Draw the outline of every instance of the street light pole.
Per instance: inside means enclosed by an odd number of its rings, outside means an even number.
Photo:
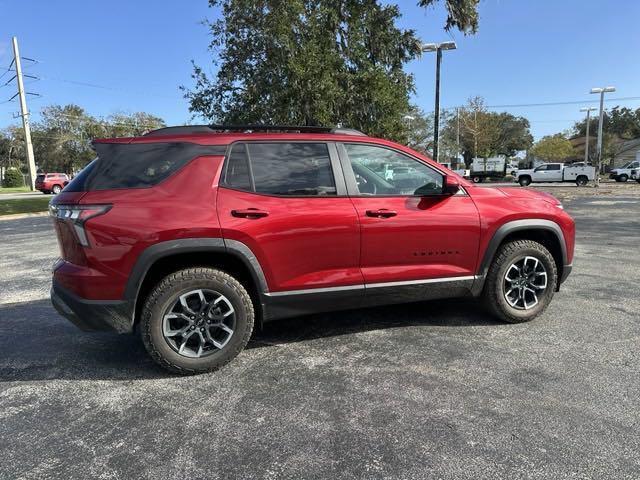
[[[586,130],[585,153],[585,159],[584,157],[585,166],[587,165],[589,156],[589,141],[590,119],[590,112],[597,109],[594,107],[586,107],[579,110],[582,112],[586,112]]]
[[[601,166],[602,162],[603,121],[604,115],[604,94],[608,92],[615,92],[615,87],[610,86],[608,87],[596,88],[592,88],[590,92],[592,94],[600,94],[599,119],[598,131],[597,144],[597,158],[596,181],[595,185],[599,188]]]
[[[442,55],[442,50],[452,50],[457,48],[456,42],[448,42],[423,44],[421,47],[422,52],[436,51],[436,68],[435,91],[434,125],[433,158],[435,161],[439,161],[439,131],[440,109],[440,75]]]

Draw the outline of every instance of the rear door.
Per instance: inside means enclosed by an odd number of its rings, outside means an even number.
[[[547,164],[547,181],[554,182],[558,182],[563,180],[562,175],[562,165],[558,163]]]
[[[304,298],[304,293],[331,293],[334,289],[348,291],[352,300],[362,294],[363,279],[359,267],[360,253],[358,215],[348,197],[334,142],[243,142],[232,144],[228,153],[217,196],[218,212],[224,239],[241,242],[251,249],[263,269],[267,281],[270,296]]]

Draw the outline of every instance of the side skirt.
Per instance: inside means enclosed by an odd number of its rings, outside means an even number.
[[[372,284],[278,292],[263,293],[262,298],[264,321],[268,321],[323,312],[335,311],[382,305],[405,303],[437,299],[471,296],[473,285],[476,280],[476,276],[465,276],[409,281],[380,283]]]

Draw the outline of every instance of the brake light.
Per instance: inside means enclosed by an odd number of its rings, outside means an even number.
[[[57,219],[68,223],[72,225],[78,238],[80,244],[86,247],[90,246],[84,227],[84,224],[90,219],[105,214],[111,209],[112,205],[66,205],[54,204],[49,206],[49,210],[50,216]]]

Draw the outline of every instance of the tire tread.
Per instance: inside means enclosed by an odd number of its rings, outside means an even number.
[[[207,372],[213,372],[223,367],[236,357],[244,348],[248,342],[253,330],[254,314],[253,302],[243,285],[224,271],[208,267],[193,267],[177,271],[167,276],[155,286],[145,300],[140,321],[141,336],[146,349],[154,361],[162,367],[174,373],[185,375],[192,375]],[[242,341],[238,345],[225,360],[214,366],[203,369],[187,368],[176,364],[166,359],[157,349],[151,337],[151,318],[153,307],[167,290],[178,288],[181,283],[203,277],[225,283],[239,294],[247,315],[247,324]]]

